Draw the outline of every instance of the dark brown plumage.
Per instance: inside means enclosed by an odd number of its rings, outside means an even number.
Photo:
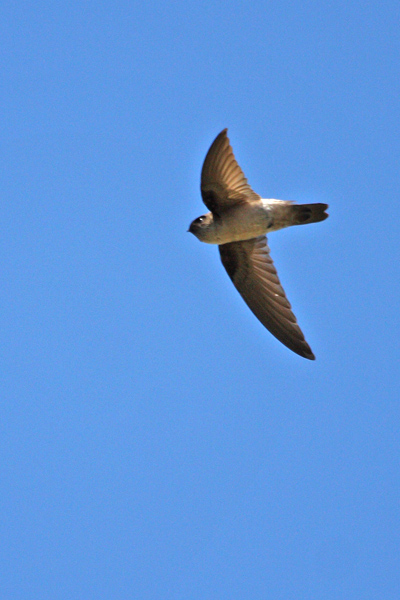
[[[201,191],[204,203],[211,212],[193,221],[189,230],[202,241],[218,244],[222,262],[235,286],[257,318],[275,337],[294,352],[312,361],[315,357],[299,326],[280,282],[269,252],[267,243],[266,232],[278,230],[288,226],[315,223],[326,219],[328,206],[322,203],[297,205],[290,201],[270,200],[263,199],[252,190],[235,158],[225,129],[215,139],[208,152],[203,165],[201,177]]]

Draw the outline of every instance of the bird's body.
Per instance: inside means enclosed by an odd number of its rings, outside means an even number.
[[[327,204],[312,204],[298,205],[292,202],[272,199],[263,199],[251,189],[233,154],[227,135],[227,130],[223,130],[217,137],[210,148],[203,165],[201,181],[201,188],[203,200],[210,212],[194,220],[188,229],[201,241],[212,244],[218,244],[222,261],[233,282],[250,308],[263,324],[283,343],[295,352],[309,359],[315,358],[300,329],[279,280],[270,256],[265,234],[290,226],[318,222],[327,218]]]
[[[238,204],[224,210],[221,215],[215,215],[211,212],[203,216],[206,220],[207,225],[192,231],[200,240],[207,243],[220,245],[231,242],[249,239],[265,234],[272,222],[271,210],[261,202],[255,204],[250,207],[245,204]]]

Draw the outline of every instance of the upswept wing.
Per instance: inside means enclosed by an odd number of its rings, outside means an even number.
[[[212,144],[205,158],[202,170],[201,179],[201,190],[203,201],[209,210],[218,215],[224,208],[228,208],[237,203],[241,203],[259,201],[261,197],[253,191],[236,160],[231,147],[227,134],[227,129],[224,129],[216,138]]]
[[[280,283],[277,273],[270,255],[266,235],[249,240],[224,244],[219,247],[222,262],[234,284],[251,310],[266,328],[280,341],[294,352],[313,361],[315,357],[302,332],[292,311],[291,306]]]

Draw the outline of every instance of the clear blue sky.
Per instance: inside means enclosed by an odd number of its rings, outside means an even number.
[[[106,1],[100,2],[3,2],[0,12],[1,76],[1,208],[0,596],[5,599],[94,600],[375,600],[400,598],[399,379],[400,57],[399,2],[201,2]],[[323,223],[277,232],[268,238],[283,286],[317,359],[312,363],[295,355],[273,338],[248,310],[223,269],[215,247],[202,244],[186,231],[190,221],[204,212],[199,189],[200,167],[210,143],[227,126],[234,151],[253,188],[264,197],[329,203],[330,218]]]

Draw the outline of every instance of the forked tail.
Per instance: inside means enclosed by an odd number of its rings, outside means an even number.
[[[329,215],[325,212],[329,205],[321,203],[316,203],[314,204],[292,205],[290,209],[293,221],[292,220],[292,225],[300,225],[319,222],[325,220]]]

